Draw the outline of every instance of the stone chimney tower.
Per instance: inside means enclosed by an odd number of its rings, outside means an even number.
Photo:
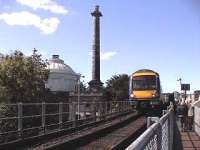
[[[89,85],[91,89],[95,89],[98,90],[103,84],[100,80],[100,18],[102,15],[102,14],[99,10],[99,6],[96,6],[94,11],[91,14],[94,19],[94,33],[93,37],[92,54],[92,79],[89,83]]]

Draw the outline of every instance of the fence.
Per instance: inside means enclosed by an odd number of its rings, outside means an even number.
[[[69,103],[28,103],[6,104],[0,104],[0,144],[21,139],[25,139],[29,137],[48,134],[49,133],[63,130],[78,127],[82,125],[101,120],[107,119],[123,112],[131,111],[131,107],[128,101],[110,101],[108,102],[85,102],[79,103],[75,102]]]
[[[126,150],[172,150],[173,148],[173,138],[175,118],[174,117],[173,107],[171,106],[168,108],[169,109],[164,111],[163,110],[164,114],[160,119],[157,117],[149,117],[147,121],[147,123],[148,129],[136,140],[128,147],[127,146]]]

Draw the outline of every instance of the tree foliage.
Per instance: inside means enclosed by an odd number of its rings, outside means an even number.
[[[6,103],[29,102],[35,103],[36,102],[41,102],[44,98],[46,93],[45,84],[48,78],[49,71],[46,69],[47,61],[42,60],[41,55],[38,54],[35,48],[31,56],[25,56],[21,51],[16,51],[12,54],[3,56],[0,60],[0,117],[12,117],[17,115],[18,111],[17,106],[13,105],[6,105]],[[17,130],[17,119],[11,119],[9,120],[0,120],[0,132],[5,132],[15,130]],[[41,118],[39,117],[37,118],[24,118],[22,124],[23,128],[26,128],[34,126],[39,126],[41,123]],[[23,107],[23,111],[22,113],[28,116],[34,113],[36,114],[40,112],[39,108],[28,106],[25,107]],[[0,139],[0,143],[1,142],[9,141],[15,139],[19,136],[11,133],[6,136],[6,138],[2,136]],[[27,136],[39,133],[39,130],[34,129],[26,133]]]
[[[45,82],[47,81],[49,72],[46,68],[47,62],[43,60],[42,61],[41,55],[38,54],[36,49],[34,49],[32,55],[30,56],[26,56],[21,52],[20,51],[16,51],[13,53],[9,55],[4,56],[1,60],[0,67],[0,101],[7,102],[13,102],[11,103],[20,102],[35,102],[40,101],[40,99],[44,96],[45,90]]]
[[[104,90],[104,97],[107,99],[105,100],[120,101],[128,99],[128,94],[129,82],[129,78],[127,74],[122,74],[120,75],[116,75],[112,76],[109,80],[106,81],[106,86]]]

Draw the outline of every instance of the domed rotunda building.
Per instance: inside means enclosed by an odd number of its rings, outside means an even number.
[[[74,72],[72,68],[69,66],[65,64],[63,60],[59,58],[59,55],[52,55],[52,57],[49,61],[49,63],[47,67],[50,71],[49,77],[47,82],[46,87],[50,89],[50,91],[55,92],[65,92],[69,93],[70,92],[75,92],[76,87],[78,79],[80,78],[80,75]]]

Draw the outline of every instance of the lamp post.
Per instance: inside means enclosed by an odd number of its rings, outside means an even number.
[[[84,78],[86,76],[81,76],[81,74],[79,74],[78,81],[77,85],[78,83],[78,94],[77,92],[78,96],[78,121],[80,118],[80,81],[81,77]]]
[[[180,78],[176,80],[180,82],[180,87],[182,83],[182,78]]]
[[[178,82],[180,83],[180,89],[181,89],[181,84],[182,84],[182,78],[177,79]],[[181,94],[180,95],[179,97],[182,97]],[[180,101],[180,98],[179,101]],[[182,93],[180,92],[180,93]]]

